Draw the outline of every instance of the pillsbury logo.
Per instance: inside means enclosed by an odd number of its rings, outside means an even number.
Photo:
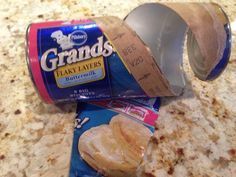
[[[51,34],[51,38],[53,38],[59,44],[62,49],[62,50],[66,50],[71,48],[75,45],[82,45],[86,42],[88,37],[87,36],[86,32],[85,32],[81,30],[77,30],[68,35],[68,36],[63,34],[61,30],[57,30]]]
[[[70,41],[75,45],[83,45],[87,40],[87,36],[86,32],[85,32],[81,30],[77,30],[75,31],[69,35]]]

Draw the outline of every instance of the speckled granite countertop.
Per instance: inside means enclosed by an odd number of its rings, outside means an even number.
[[[31,22],[59,19],[63,20],[84,18],[88,16],[114,15],[123,18],[128,12],[139,4],[148,1],[142,0],[117,1],[99,0],[77,0],[73,1],[61,0],[56,1],[48,0],[11,0],[0,3],[0,96],[0,176],[13,177],[27,176],[32,177],[42,176],[46,177],[61,176],[68,176],[73,129],[73,123],[75,104],[54,106],[43,104],[38,97],[29,78],[25,60],[24,45],[26,27]],[[183,97],[163,99],[163,105],[160,111],[160,118],[157,123],[157,130],[153,139],[149,146],[147,156],[141,167],[143,175],[149,177],[156,176],[160,177],[170,176],[183,177],[187,176],[196,177],[202,176],[207,177],[231,177],[236,176],[236,111],[235,107],[236,97],[236,52],[234,43],[229,66],[220,79],[210,83],[202,82],[193,77],[193,73],[189,69],[189,65],[185,61],[185,70],[189,81]],[[236,0],[217,1],[227,13],[232,23],[233,34],[236,35]]]

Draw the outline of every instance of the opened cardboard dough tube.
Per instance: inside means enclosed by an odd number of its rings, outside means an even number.
[[[167,3],[163,4],[155,3],[147,3],[136,8],[128,14],[124,20],[114,17],[101,17],[84,20],[74,20],[67,22],[61,21],[34,23],[29,26],[27,32],[27,61],[30,74],[39,94],[46,103],[53,103],[78,100],[83,101],[92,101],[115,98],[127,98],[146,97],[177,96],[181,94],[185,86],[185,76],[182,68],[183,58],[183,48],[186,36],[188,36],[187,46],[191,68],[197,77],[202,80],[212,80],[219,76],[225,68],[229,60],[231,44],[231,34],[229,22],[226,15],[218,5],[211,3]]]
[[[94,19],[112,43],[125,65],[148,96],[152,97],[161,96],[176,96],[181,94],[185,84],[184,79],[184,75],[181,67],[182,61],[183,46],[186,34],[188,30],[188,48],[189,58],[192,69],[197,77],[202,80],[212,80],[221,74],[227,64],[230,55],[231,39],[231,33],[228,19],[224,12],[217,4],[209,3],[168,3],[162,4],[154,3],[150,3],[139,6],[135,9],[125,18],[125,22],[115,17],[106,17]]]

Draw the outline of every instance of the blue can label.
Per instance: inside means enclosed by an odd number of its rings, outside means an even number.
[[[101,99],[122,97],[126,98],[133,97],[142,97],[146,96],[144,92],[127,69],[111,44],[95,22],[89,20],[89,22],[78,24],[71,24],[47,28],[41,28],[37,29],[37,39],[38,61],[40,65],[42,77],[47,91],[51,99],[55,102],[77,100],[96,100]]]

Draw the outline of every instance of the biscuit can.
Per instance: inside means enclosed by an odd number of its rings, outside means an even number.
[[[187,46],[190,65],[196,77],[201,80],[208,81],[217,78],[225,68],[229,60],[231,47],[231,33],[229,20],[221,7],[213,3],[148,3],[140,6],[130,12],[124,20],[114,17],[100,17],[86,20],[58,21],[54,22],[34,23],[29,26],[27,32],[27,60],[30,73],[41,98],[48,103],[53,103],[78,100],[83,101],[95,101],[105,99],[147,97],[178,96],[183,92],[185,85],[185,75],[182,67],[183,57],[183,48],[186,34],[188,36],[187,41]]]
[[[29,70],[33,81],[40,96],[46,103],[51,103],[80,100],[93,100],[93,101],[97,100],[115,98],[122,98],[145,97],[146,95],[127,68],[112,45],[94,20],[82,20],[66,22],[60,21],[31,24],[28,28],[27,33],[27,61]]]

